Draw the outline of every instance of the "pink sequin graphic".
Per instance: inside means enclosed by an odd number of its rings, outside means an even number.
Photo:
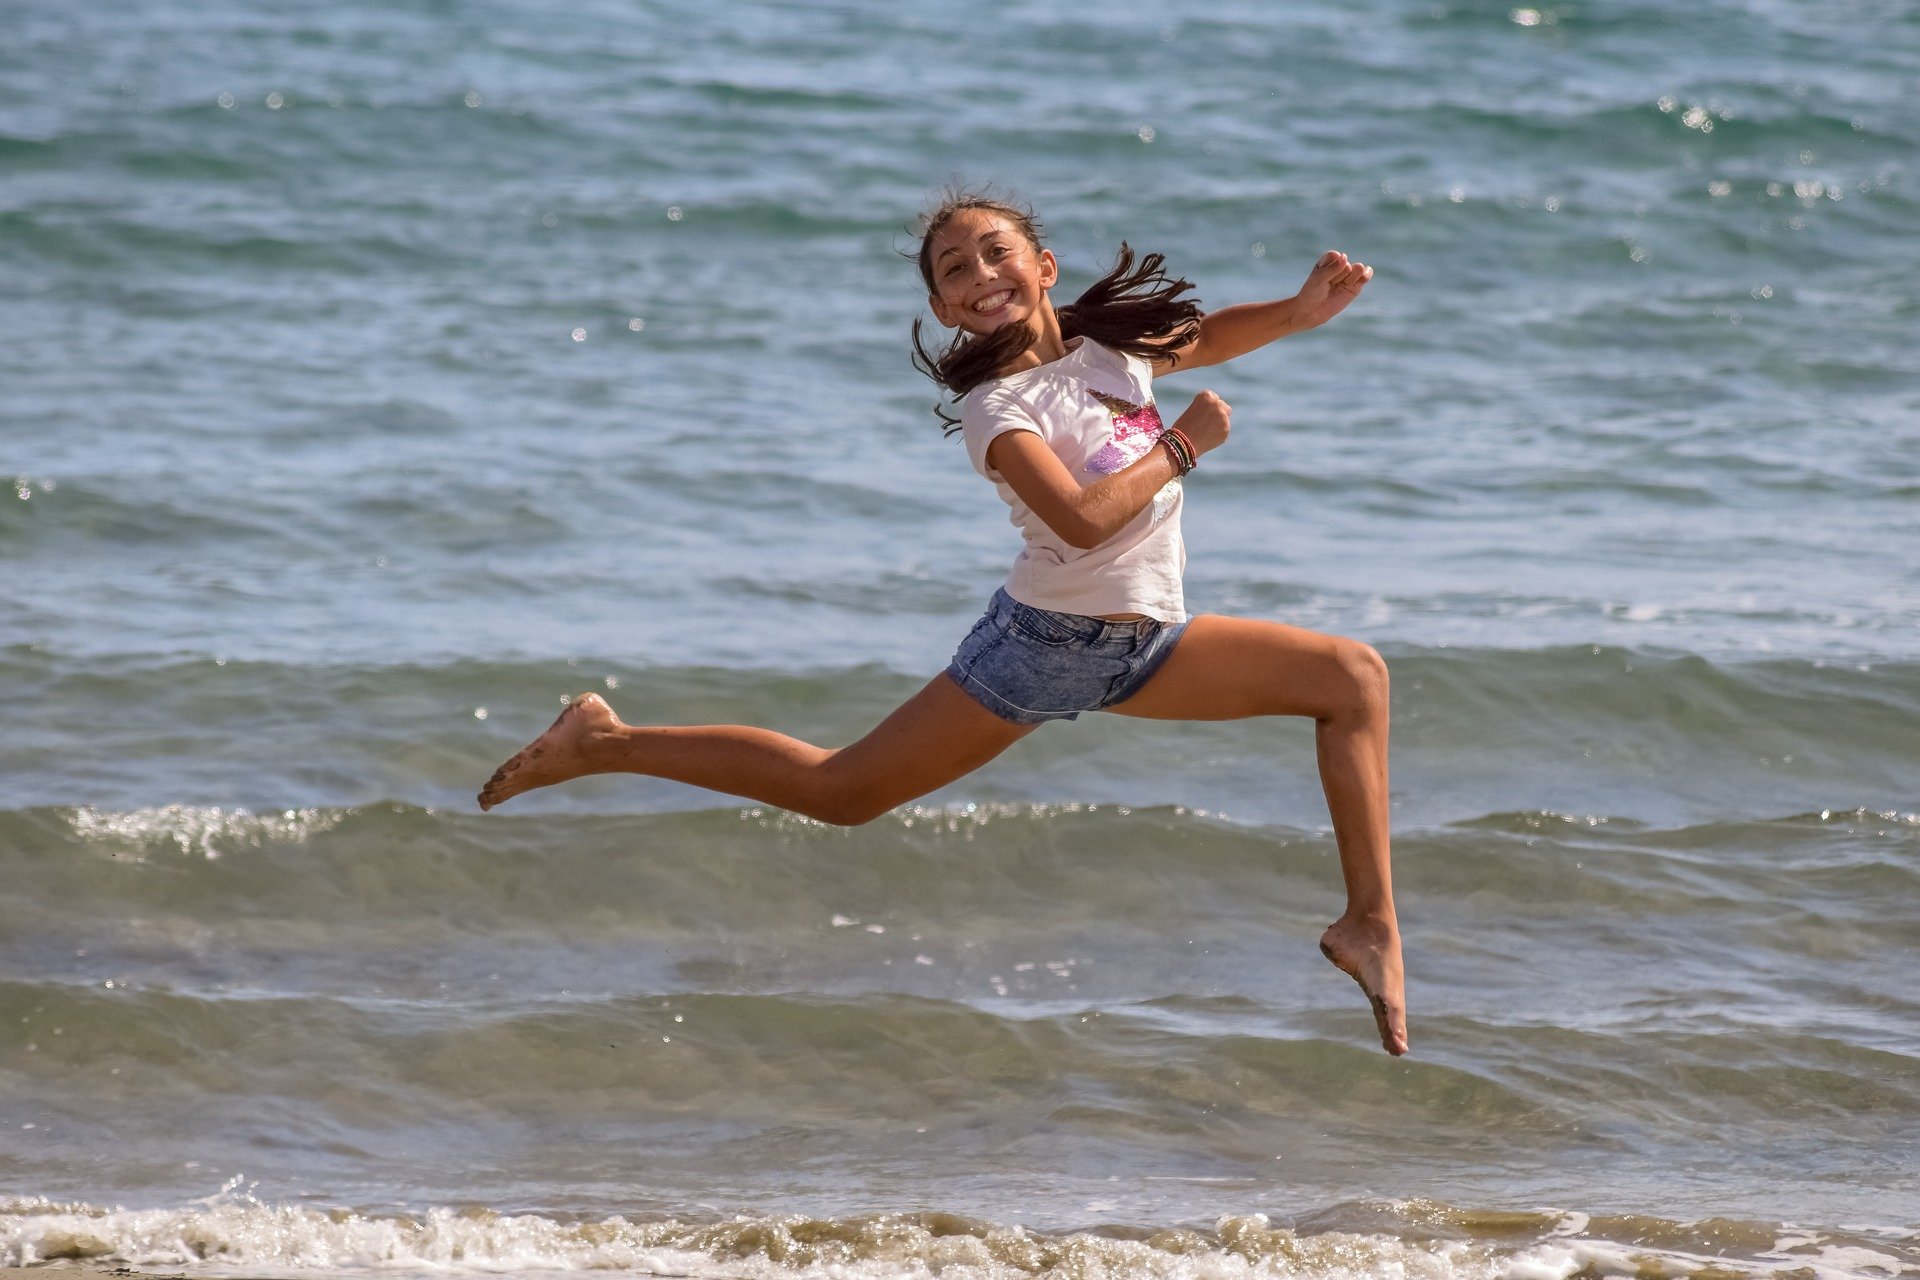
[[[1088,393],[1113,415],[1114,427],[1112,440],[1091,456],[1086,465],[1087,470],[1103,474],[1112,474],[1146,455],[1154,446],[1165,428],[1154,403],[1138,405],[1118,397],[1106,395],[1088,386]]]

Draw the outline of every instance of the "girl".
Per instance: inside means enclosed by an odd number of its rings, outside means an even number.
[[[1056,309],[1049,294],[1059,272],[1031,213],[1008,203],[965,191],[951,193],[924,218],[918,261],[934,316],[959,335],[942,353],[927,351],[914,324],[915,363],[961,402],[961,417],[940,416],[962,435],[974,468],[998,487],[1026,541],[1008,580],[945,670],[856,744],[828,750],[767,730],[742,726],[630,727],[595,693],[575,698],[552,726],[499,768],[478,795],[483,810],[528,790],[595,773],[628,772],[663,777],[768,803],[832,824],[861,824],[981,767],[1043,722],[1095,709],[1154,719],[1213,720],[1291,714],[1314,718],[1319,769],[1334,826],[1347,896],[1346,912],[1322,934],[1321,951],[1366,991],[1386,1051],[1406,1053],[1402,963],[1390,874],[1388,799],[1388,673],[1379,655],[1365,644],[1269,622],[1186,614],[1182,598],[1181,477],[1228,438],[1230,407],[1203,390],[1169,429],[1157,411],[1150,379],[1169,372],[1217,364],[1331,319],[1357,297],[1373,271],[1335,251],[1322,256],[1295,297],[1204,313],[1151,254],[1136,268],[1124,243],[1116,267],[1071,305]]]

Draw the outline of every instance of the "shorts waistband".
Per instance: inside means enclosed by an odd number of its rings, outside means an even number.
[[[1098,631],[1084,636],[1088,641],[1134,637],[1167,625],[1157,619],[1148,617],[1126,620],[1114,620],[1044,609],[1015,600],[1003,587],[996,590],[991,602],[993,614],[1003,623],[1012,617],[1018,610],[1027,609],[1065,619],[1073,619],[1091,632],[1097,625]]]

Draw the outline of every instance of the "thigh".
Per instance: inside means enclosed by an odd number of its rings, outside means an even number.
[[[1012,723],[990,712],[960,688],[950,676],[942,672],[859,741],[834,753],[826,768],[883,811],[936,789],[986,764],[1037,726]]]
[[[1267,715],[1331,716],[1351,701],[1354,679],[1351,654],[1365,649],[1351,640],[1272,622],[1201,614],[1188,624],[1170,656],[1135,694],[1105,710],[1143,718],[1178,720],[1225,720]]]

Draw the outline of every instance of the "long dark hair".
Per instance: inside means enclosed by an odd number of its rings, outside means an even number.
[[[1147,359],[1178,359],[1177,349],[1197,339],[1202,311],[1197,299],[1181,297],[1196,287],[1188,280],[1167,275],[1162,254],[1148,254],[1136,263],[1131,247],[1123,240],[1113,267],[1074,301],[1056,310],[1063,339],[1079,336],[1112,349]],[[951,395],[955,403],[1035,343],[1037,336],[1025,321],[1007,325],[984,337],[962,334],[941,351],[930,350],[922,341],[922,320],[913,321],[913,365]],[[1042,247],[1041,225],[1031,211],[978,191],[950,191],[922,219],[918,264],[929,294],[938,292],[930,260],[932,238],[956,214],[969,208],[1005,216],[1037,250]],[[950,436],[959,426],[959,417],[938,403],[934,411]]]

